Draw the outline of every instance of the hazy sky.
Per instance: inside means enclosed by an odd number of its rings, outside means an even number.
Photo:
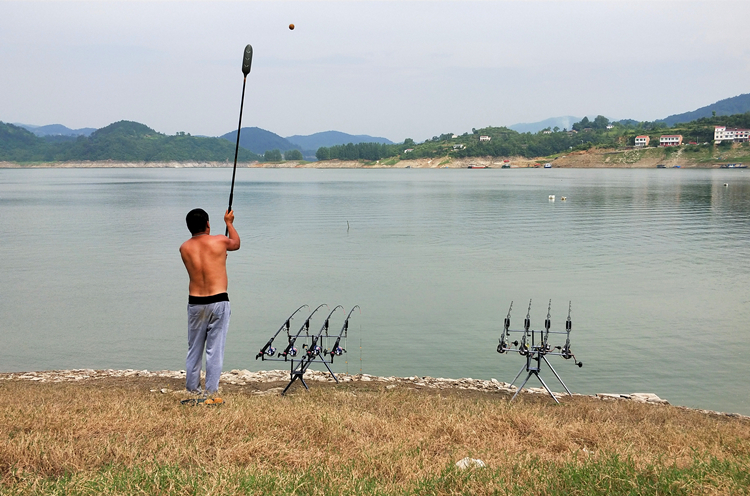
[[[603,115],[615,119],[651,120],[694,109],[727,97],[750,92],[750,1],[658,1],[597,0],[581,1],[351,1],[126,1],[0,1],[0,121],[42,125],[60,123],[72,128],[102,127],[118,120],[136,120],[168,135],[178,131],[214,136],[236,129],[242,86],[241,57],[247,42],[254,46],[253,68],[248,78],[243,126],[257,126],[285,136],[331,130],[385,137],[397,142],[409,137],[420,141],[445,132],[464,133],[474,127],[509,125],[565,115]]]

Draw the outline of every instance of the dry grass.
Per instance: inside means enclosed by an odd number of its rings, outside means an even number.
[[[556,406],[540,399],[509,403],[504,395],[455,391],[432,392],[403,389],[332,387],[316,384],[311,393],[296,389],[289,397],[253,395],[239,389],[224,395],[227,404],[217,407],[184,407],[173,394],[148,393],[148,387],[100,387],[96,383],[50,384],[7,381],[0,383],[3,401],[0,411],[0,489],[3,493],[118,494],[148,493],[169,494],[266,494],[455,494],[652,494],[653,490],[668,494],[748,494],[750,455],[750,421],[716,416],[671,407],[577,397]],[[456,471],[453,463],[466,456],[484,460],[487,470]]]

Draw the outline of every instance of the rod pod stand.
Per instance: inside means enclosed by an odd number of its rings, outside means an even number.
[[[291,314],[260,350],[255,358],[264,361],[274,361],[290,363],[290,381],[284,389],[281,394],[285,394],[295,381],[299,380],[308,391],[310,389],[304,379],[305,374],[311,365],[317,361],[324,365],[336,383],[340,382],[329,365],[333,363],[336,356],[342,356],[347,350],[340,346],[341,339],[348,336],[349,321],[355,309],[360,309],[359,305],[355,305],[346,317],[338,334],[329,334],[330,319],[338,309],[345,310],[341,305],[337,305],[328,315],[317,333],[310,333],[310,321],[319,309],[328,305],[321,304],[312,311],[300,327],[296,334],[290,334],[290,322],[302,308],[310,308],[304,304]],[[285,348],[275,356],[276,350],[272,345],[274,340],[284,329],[287,334],[288,341]],[[298,340],[308,341],[302,345],[302,353],[294,346]],[[334,339],[333,345],[328,349],[327,345]],[[296,358],[299,353],[301,358]]]
[[[510,314],[512,309],[513,301],[505,319],[503,331],[497,349],[497,353],[515,352],[526,357],[526,363],[520,370],[511,383],[512,386],[525,370],[527,374],[526,378],[511,399],[512,402],[524,388],[531,377],[535,376],[555,402],[559,404],[559,400],[540,376],[542,361],[547,365],[568,394],[572,396],[570,391],[554,368],[547,359],[545,355],[556,355],[568,359],[573,358],[574,362],[579,368],[584,364],[578,361],[570,350],[570,333],[572,329],[571,312],[571,305],[569,301],[569,311],[566,323],[566,331],[551,331],[551,299],[550,301],[544,330],[534,330],[530,328],[530,317],[531,299],[530,302],[523,330],[510,330]],[[564,346],[551,347],[548,343],[550,334],[566,334],[566,342]],[[517,340],[510,343],[510,333],[522,333],[521,343]]]

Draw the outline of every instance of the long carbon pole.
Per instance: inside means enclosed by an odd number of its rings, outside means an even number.
[[[228,211],[232,211],[233,193],[235,182],[237,162],[240,139],[241,127],[246,83],[247,75],[250,73],[253,51],[252,47],[249,43],[244,49],[243,58],[242,71],[244,76],[243,81],[242,95],[240,109],[236,144],[233,171],[229,198]],[[228,236],[228,226],[225,232],[225,236]]]

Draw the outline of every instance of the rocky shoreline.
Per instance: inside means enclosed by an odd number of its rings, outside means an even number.
[[[442,390],[451,389],[513,393],[517,392],[517,387],[495,379],[487,380],[467,378],[459,379],[424,377],[382,377],[365,374],[349,374],[341,373],[336,375],[342,383],[353,382],[367,382],[383,384],[387,390],[400,386],[418,389],[422,388]],[[44,383],[53,383],[91,381],[108,378],[159,378],[185,380],[185,370],[175,371],[166,370],[156,371],[127,369],[119,370],[70,369],[66,370],[0,373],[0,380],[30,381]],[[220,383],[239,386],[268,383],[285,382],[289,380],[289,372],[285,370],[275,370],[254,372],[236,369],[222,374]],[[622,394],[600,393],[593,395],[583,395],[574,393],[574,396],[585,396],[605,401],[631,401],[656,405],[669,405],[669,402],[652,393],[632,393]],[[334,382],[330,374],[320,371],[308,370],[304,378],[309,381]],[[750,416],[733,413],[728,413],[674,406],[676,408],[701,412],[705,414],[746,419],[750,420]],[[530,387],[524,389],[524,393],[536,395],[547,395],[546,389]],[[282,387],[256,391],[252,394],[278,394]],[[174,391],[166,389],[159,389],[152,392],[183,394],[185,391]]]
[[[551,162],[553,168],[655,168],[660,164],[670,168],[677,166],[684,168],[718,168],[729,162],[737,162],[738,157],[733,156],[742,152],[724,154],[723,160],[717,159],[708,162],[682,153],[682,149],[667,158],[663,149],[593,149],[582,151],[576,151],[553,158],[536,157],[530,158],[517,156],[509,157],[482,156],[478,157],[442,157],[401,160],[385,159],[376,161],[352,160],[331,160],[312,162],[303,161],[259,162],[238,162],[237,168],[299,168],[322,169],[394,169],[413,168],[418,169],[431,168],[465,169],[469,166],[491,168],[528,168],[541,167],[542,163]],[[98,161],[43,162],[21,164],[12,162],[0,161],[0,169],[81,168],[233,168],[233,162],[198,161],[130,162],[110,160]]]

